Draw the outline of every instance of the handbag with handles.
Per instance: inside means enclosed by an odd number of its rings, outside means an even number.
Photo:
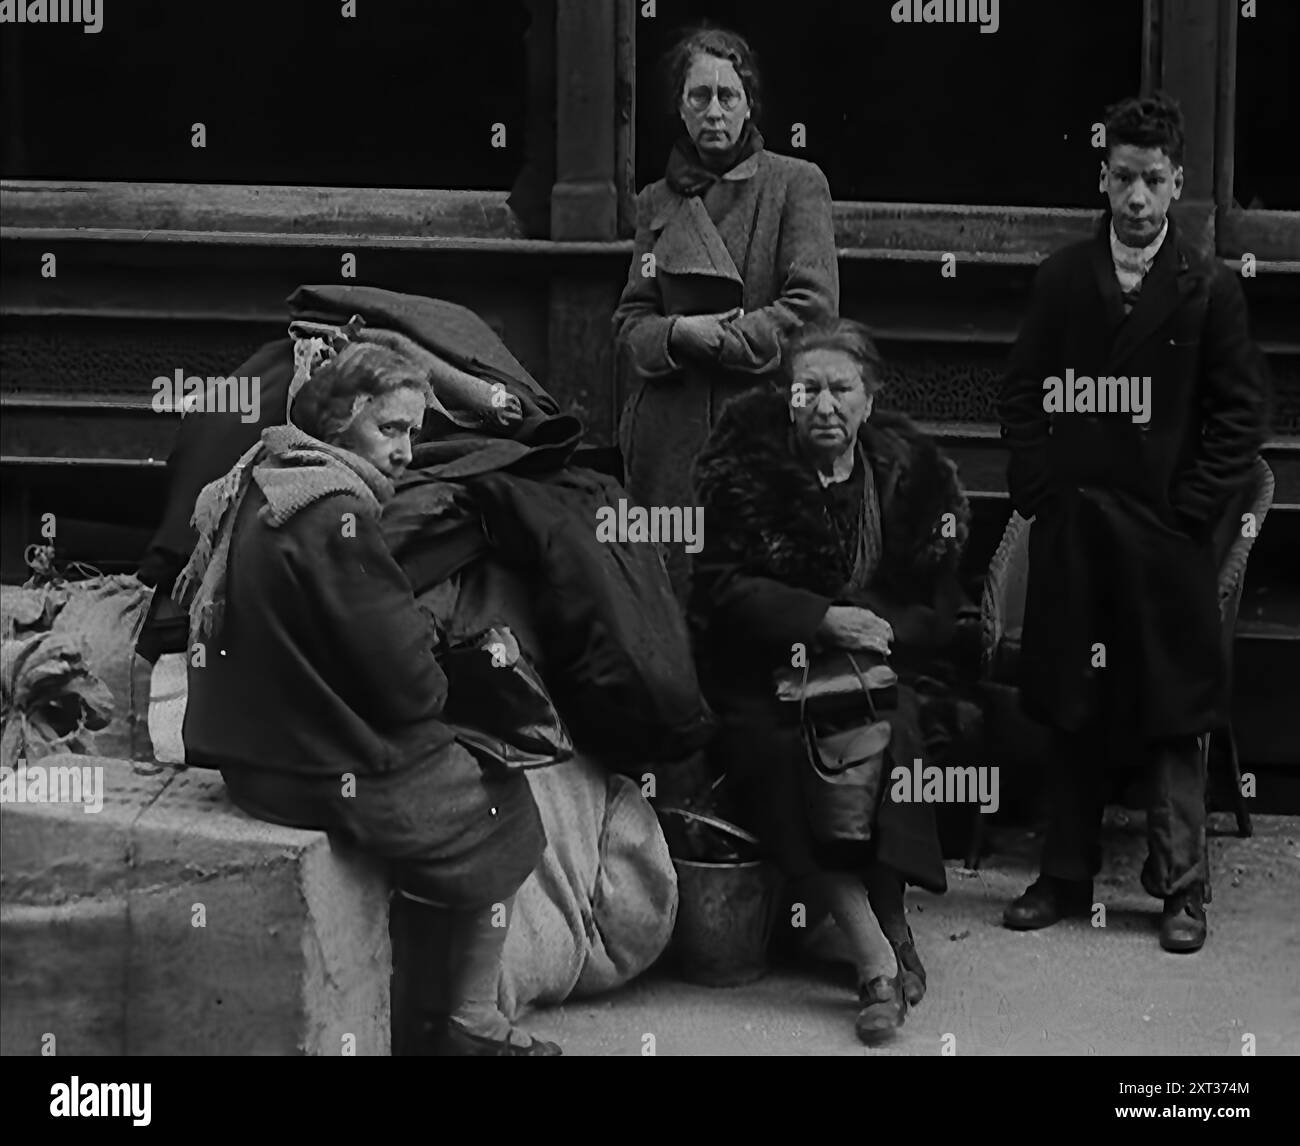
[[[873,823],[883,784],[886,753],[892,734],[892,725],[877,718],[876,694],[890,695],[897,682],[897,675],[882,662],[865,671],[851,652],[846,655],[858,683],[858,712],[843,722],[814,717],[807,712],[811,690],[807,685],[808,668],[799,697],[801,735],[808,765],[804,772],[805,801],[813,836],[820,842],[868,842],[872,837]]]
[[[492,627],[444,650],[438,658],[449,684],[442,717],[461,743],[482,765],[510,770],[537,768],[565,762],[574,756],[570,734],[539,675],[524,656],[508,626]]]
[[[864,690],[876,710],[890,710],[897,707],[897,673],[886,663],[883,655],[875,652],[859,653],[836,651],[831,653],[821,653],[801,671],[791,667],[779,668],[774,675],[777,699],[801,704],[815,720],[834,719],[865,711]]]

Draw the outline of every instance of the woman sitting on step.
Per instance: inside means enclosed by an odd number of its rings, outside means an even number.
[[[411,440],[422,424],[429,394],[426,374],[405,357],[381,346],[357,342],[316,368],[290,402],[289,424],[270,427],[225,477],[203,489],[194,511],[199,541],[173,593],[190,617],[192,651],[183,735],[188,762],[220,769],[234,803],[270,823],[335,832],[391,862],[399,890],[435,916],[440,930],[451,935],[452,968],[446,996],[450,1017],[436,1053],[455,1055],[556,1055],[559,1047],[519,1034],[497,1008],[500,965],[512,898],[541,857],[545,837],[529,785],[522,773],[486,774],[440,719],[448,683],[433,654],[435,634],[379,531],[380,511],[411,458]]]

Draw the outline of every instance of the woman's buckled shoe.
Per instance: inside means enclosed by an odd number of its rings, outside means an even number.
[[[855,1025],[855,1030],[860,1040],[869,1045],[887,1038],[903,1025],[908,1006],[902,985],[902,976],[897,972],[893,977],[879,976],[860,988],[859,999],[861,1006]]]

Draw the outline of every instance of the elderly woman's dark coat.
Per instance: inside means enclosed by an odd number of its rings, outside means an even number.
[[[267,500],[254,482],[238,511],[231,545],[224,624],[201,666],[192,664],[183,733],[188,764],[220,768],[234,802],[259,818],[292,826],[341,832],[363,848],[392,860],[398,885],[447,907],[475,908],[503,900],[518,888],[536,864],[545,841],[527,779],[520,773],[488,774],[439,719],[448,683],[432,653],[434,633],[380,532],[377,516],[355,494],[339,493],[316,500],[273,529],[260,513]]]
[[[639,193],[636,241],[628,279],[613,319],[621,386],[628,397],[619,429],[630,497],[646,506],[692,506],[691,468],[727,400],[773,376],[779,363],[781,335],[800,325],[838,312],[839,284],[829,188],[821,169],[808,162],[758,149],[698,196],[683,196],[661,179]],[[715,365],[672,359],[668,337],[674,316],[724,311],[742,306],[744,315],[729,324]],[[667,548],[667,564],[679,598],[684,598],[689,579],[689,560],[680,544]]]
[[[1233,272],[1182,243],[1174,219],[1130,313],[1126,317],[1109,247],[1108,217],[1093,237],[1049,257],[1040,270],[1003,388],[1000,411],[1010,452],[1009,487],[1016,510],[1033,520],[1021,661],[1021,697],[1030,714],[1070,733],[1102,717],[1113,735],[1147,740],[1204,732],[1226,715],[1226,675],[1219,631],[1215,530],[1250,471],[1265,433],[1268,385],[1259,354],[1249,338],[1245,302]],[[1044,379],[1065,376],[1068,367],[1079,377],[1150,378],[1149,421],[1137,423],[1129,413],[1045,413]]]
[[[925,756],[919,698],[907,682],[952,638],[961,597],[956,570],[968,529],[969,509],[952,464],[903,414],[877,411],[861,426],[857,444],[870,465],[880,505],[882,557],[869,589],[855,594],[845,591],[852,572],[835,538],[815,469],[797,453],[786,393],[767,388],[732,401],[696,466],[697,493],[704,510],[704,546],[695,566],[690,610],[704,687],[724,724],[719,747],[745,816],[789,876],[800,877],[842,863],[814,844],[803,811],[802,769],[807,768],[798,731],[774,694],[773,671],[790,665],[795,644],[814,650],[818,627],[832,604],[863,605],[889,621],[895,633],[892,660],[902,677],[898,710],[888,716],[894,728],[889,767]],[[886,783],[873,844],[875,858],[896,868],[912,883],[940,892],[947,886],[931,807],[921,804],[895,804]]]

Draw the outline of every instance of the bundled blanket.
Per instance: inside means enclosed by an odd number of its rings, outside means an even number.
[[[35,760],[56,753],[96,754],[93,732],[108,726],[115,710],[111,691],[88,669],[83,639],[69,634],[44,631],[23,638],[0,641],[0,766],[16,768],[19,760]]]
[[[649,967],[663,952],[671,938],[677,910],[676,875],[658,819],[634,781],[609,771],[608,758],[579,751],[571,762],[526,773],[548,839],[540,863],[517,893],[503,957],[499,1004],[513,1018],[525,1007],[598,993],[623,984]],[[502,563],[489,558],[423,591],[417,600],[453,642],[481,630],[493,617],[507,622],[529,660],[540,665],[544,657],[528,580]]]
[[[527,773],[546,832],[547,844],[540,863],[517,893],[503,956],[499,1001],[502,1012],[514,1019],[526,1005],[557,1003],[614,989],[647,969],[663,953],[672,935],[677,909],[677,877],[654,811],[630,779],[612,774],[591,758],[579,756],[564,764]]]
[[[67,638],[66,645],[46,644],[39,646],[43,658],[56,649],[77,650],[84,668],[108,699],[102,709],[108,717],[98,728],[94,743],[96,754],[124,759],[149,758],[150,752],[145,726],[145,714],[149,696],[149,665],[134,657],[135,638],[151,601],[151,590],[132,575],[96,575],[74,582],[55,569],[52,551],[46,546],[29,559],[34,575],[24,587],[5,587],[0,597],[0,629],[6,639],[24,639],[45,633]]]

